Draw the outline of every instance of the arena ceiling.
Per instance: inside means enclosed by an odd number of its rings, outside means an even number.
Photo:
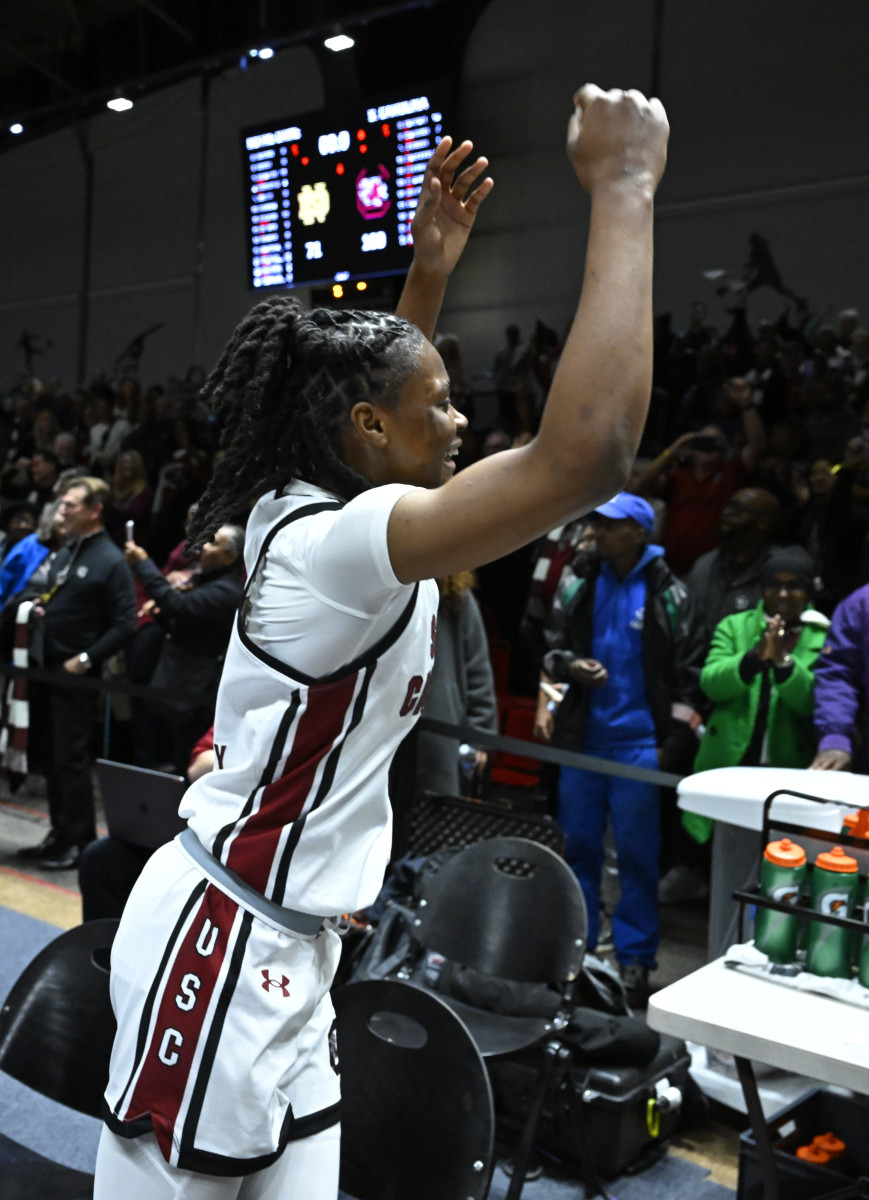
[[[399,68],[418,67],[422,75],[449,61],[456,70],[465,38],[486,0],[301,0],[12,0],[0,6],[0,139],[8,145],[14,140],[7,130],[15,121],[30,135],[69,124],[101,109],[119,90],[135,97],[194,75],[231,69],[250,49],[268,45],[275,49],[307,42],[320,53],[322,37],[338,28],[356,37],[355,66],[362,87],[391,86],[390,73]]]

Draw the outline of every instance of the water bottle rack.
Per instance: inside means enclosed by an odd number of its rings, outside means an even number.
[[[842,800],[832,800],[788,789],[779,789],[770,794],[764,803],[761,843],[761,857],[774,829],[777,833],[805,837],[835,845],[848,846],[855,850],[861,877],[869,875],[869,839],[810,827],[769,817],[772,804],[778,797],[785,796],[806,800],[821,804],[831,804],[842,807]],[[740,904],[739,923],[739,941],[745,941],[745,911],[747,904],[800,917],[806,920],[821,922],[849,930],[857,934],[869,934],[869,923],[850,917],[842,917],[818,912],[802,904],[793,905],[774,900],[760,894],[759,881],[755,888],[748,890],[736,889],[731,896]],[[807,862],[807,881],[811,879],[815,864]]]

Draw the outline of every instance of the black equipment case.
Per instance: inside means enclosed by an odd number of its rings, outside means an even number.
[[[582,1168],[581,1140],[569,1116],[570,1107],[563,1090],[571,1086],[580,1105],[588,1145],[598,1174],[613,1180],[634,1165],[638,1168],[647,1154],[654,1161],[680,1122],[679,1104],[668,1105],[665,1089],[673,1086],[684,1096],[691,1058],[683,1041],[663,1034],[659,1052],[652,1061],[643,1066],[574,1065],[559,1087],[560,1111],[553,1111],[557,1106],[546,1101],[536,1145],[568,1166]],[[538,1071],[541,1052],[536,1050],[512,1058],[487,1062],[495,1100],[498,1139],[508,1145],[516,1142],[525,1123]]]

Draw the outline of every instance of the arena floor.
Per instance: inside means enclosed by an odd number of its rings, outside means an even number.
[[[34,918],[58,929],[68,929],[80,923],[81,911],[76,871],[46,871],[16,858],[16,850],[43,839],[49,825],[43,780],[29,775],[26,784],[12,797],[7,790],[0,794],[0,907]],[[658,969],[651,978],[652,989],[661,988],[696,969],[705,962],[706,912],[704,903],[695,902],[664,907],[661,911],[662,935]],[[715,1108],[709,1122],[684,1132],[673,1144],[670,1152],[709,1170],[709,1180],[730,1189],[736,1189],[739,1117]]]

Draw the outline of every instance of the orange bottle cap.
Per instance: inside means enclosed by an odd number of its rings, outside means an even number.
[[[830,851],[818,854],[815,865],[825,870],[844,873],[855,873],[858,869],[857,860],[846,853],[842,846],[834,846]]]
[[[779,841],[773,841],[766,846],[764,856],[767,860],[774,864],[787,867],[797,867],[803,865],[806,861],[805,849],[787,838],[783,838]]]
[[[812,1144],[797,1148],[796,1153],[796,1157],[800,1159],[811,1163],[820,1164],[826,1163],[830,1161],[830,1154]]]
[[[855,813],[847,814],[843,819],[843,825],[847,830],[850,835],[865,838],[869,838],[869,810],[861,809],[859,813]]]
[[[842,1155],[845,1151],[847,1144],[830,1131],[828,1133],[816,1136],[813,1140],[812,1145],[816,1148],[828,1154],[832,1157],[837,1157]]]

